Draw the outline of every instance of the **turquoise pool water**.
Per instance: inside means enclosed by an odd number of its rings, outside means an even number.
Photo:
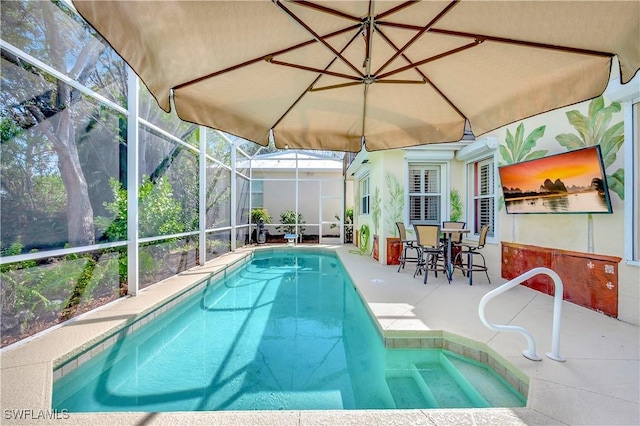
[[[338,259],[332,253],[287,250],[257,251],[251,263],[228,274],[226,279],[211,281],[201,291],[119,341],[54,383],[52,408],[74,412],[139,411],[257,410],[429,408],[524,406],[525,399],[487,367],[444,350],[386,350],[374,324]]]

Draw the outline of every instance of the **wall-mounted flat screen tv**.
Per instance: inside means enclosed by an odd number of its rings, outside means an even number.
[[[612,209],[600,147],[600,145],[576,150],[510,165],[498,167],[507,214],[544,213],[612,213]]]

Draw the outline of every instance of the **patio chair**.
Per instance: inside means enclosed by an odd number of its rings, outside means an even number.
[[[457,254],[460,252],[460,247],[458,246],[462,241],[463,233],[450,233],[451,237],[451,255],[452,259],[456,259]],[[464,229],[466,225],[466,222],[458,221],[444,221],[442,227],[442,228],[447,229]],[[449,234],[445,234],[441,239],[444,244],[448,243]]]
[[[441,228],[450,229],[464,229],[466,225],[466,222],[458,221],[444,221]],[[462,242],[462,238],[463,234],[461,233],[451,233],[452,244],[456,244]],[[447,236],[445,236],[446,241]]]
[[[418,262],[420,252],[416,240],[409,240],[407,237],[406,230],[405,226],[403,222],[395,222],[399,232],[400,240],[403,245],[402,253],[399,259],[400,265],[399,263],[398,272],[405,267],[405,262]],[[407,257],[407,250],[416,250],[416,257]]]
[[[414,277],[424,271],[424,284],[427,284],[428,272],[433,270],[436,277],[438,271],[444,272],[449,282],[450,280],[445,259],[445,247],[440,240],[440,225],[414,225],[415,232],[417,239],[417,245],[419,249],[419,258]]]
[[[463,275],[468,274],[470,286],[473,282],[473,272],[484,271],[487,276],[489,283],[491,283],[488,273],[488,269],[486,265],[486,261],[481,251],[485,244],[490,225],[484,225],[481,229],[479,239],[477,244],[459,243],[460,251],[454,259],[454,268],[460,269],[463,273]],[[482,260],[483,264],[476,263],[474,259],[478,255]],[[467,260],[466,265],[462,260],[465,255]]]

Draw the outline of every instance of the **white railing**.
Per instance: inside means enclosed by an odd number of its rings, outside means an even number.
[[[542,359],[536,352],[535,340],[529,331],[524,328],[519,326],[497,325],[490,322],[486,319],[485,312],[485,305],[494,297],[505,292],[526,280],[538,274],[545,274],[551,277],[554,282],[554,306],[552,332],[552,351],[546,353],[547,358],[564,363],[565,359],[559,355],[559,341],[561,314],[563,295],[563,284],[561,279],[558,274],[549,268],[542,267],[538,267],[530,270],[502,285],[486,294],[481,300],[479,304],[478,313],[483,324],[492,330],[499,331],[518,332],[525,336],[528,342],[528,348],[522,352],[525,357],[531,360],[538,361]]]

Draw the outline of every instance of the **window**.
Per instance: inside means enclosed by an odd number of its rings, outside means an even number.
[[[264,181],[260,180],[254,179],[251,185],[251,208],[260,208],[264,207]]]
[[[442,188],[441,167],[437,165],[415,164],[409,164],[409,224],[440,224],[441,220]]]
[[[361,214],[365,215],[370,213],[370,179],[368,175],[361,179],[359,183],[361,200]]]
[[[493,156],[479,161],[469,163],[468,175],[470,180],[470,204],[468,226],[470,227],[472,235],[479,235],[482,227],[487,224],[490,225],[488,236],[494,237],[495,215],[495,164]]]

